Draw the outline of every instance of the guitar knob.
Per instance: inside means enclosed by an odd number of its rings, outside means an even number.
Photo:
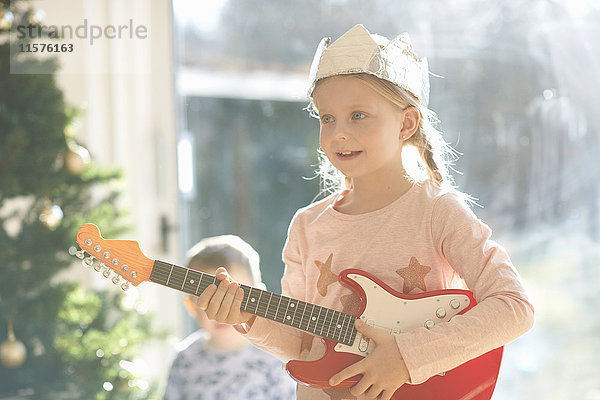
[[[94,260],[93,257],[89,256],[91,257],[86,257],[83,259],[82,260],[82,265],[85,267],[89,267],[93,265],[94,264]]]
[[[450,302],[450,307],[455,310],[459,308],[460,306],[460,302],[458,300],[454,299],[453,298]]]
[[[359,350],[364,353],[365,352],[368,350],[369,343],[369,339],[365,339],[363,336],[360,340],[358,347]]]
[[[432,329],[435,325],[435,323],[431,320],[427,320],[424,324],[424,326],[428,329]]]

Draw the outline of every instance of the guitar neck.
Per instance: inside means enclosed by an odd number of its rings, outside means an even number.
[[[240,285],[244,292],[241,310],[297,329],[347,345],[352,345],[357,332],[354,326],[355,316],[280,295],[264,290],[245,285]],[[183,292],[194,295],[199,295],[210,285],[218,281],[215,276],[191,269],[160,261],[155,259],[149,281]]]

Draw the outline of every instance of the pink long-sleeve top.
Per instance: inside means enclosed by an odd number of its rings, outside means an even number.
[[[338,282],[338,274],[345,269],[356,268],[370,273],[398,292],[413,294],[449,288],[464,288],[465,284],[473,293],[478,304],[469,311],[431,329],[420,328],[396,335],[396,342],[410,374],[410,383],[420,383],[435,375],[451,369],[488,351],[510,342],[530,329],[534,319],[534,309],[528,298],[521,279],[504,248],[490,239],[491,229],[477,218],[458,192],[443,191],[429,180],[415,185],[405,194],[384,208],[360,215],[343,214],[333,209],[339,193],[300,209],[292,219],[283,253],[285,271],[282,281],[282,294],[293,298],[352,314],[357,311],[358,300],[349,289]],[[257,318],[247,336],[253,344],[285,361],[292,359],[313,360],[321,357],[325,347],[318,338],[265,319]],[[300,385],[298,389],[298,399],[345,399],[347,395],[333,389],[315,389]]]

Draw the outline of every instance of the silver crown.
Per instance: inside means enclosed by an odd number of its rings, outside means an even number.
[[[429,97],[429,77],[428,64],[425,58],[419,59],[413,50],[409,35],[404,32],[392,40],[379,35],[369,33],[365,27],[359,24],[352,28],[330,45],[331,38],[323,38],[318,47],[311,66],[309,77],[309,86],[308,97],[312,96],[316,82],[321,79],[333,76],[361,73],[370,74],[395,84],[413,95],[422,103],[427,105]]]

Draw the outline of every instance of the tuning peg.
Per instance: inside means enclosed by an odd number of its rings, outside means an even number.
[[[116,285],[118,285],[120,282],[120,277],[117,275],[112,278],[112,282]]]
[[[85,267],[89,267],[93,265],[94,263],[94,258],[91,256],[89,256],[82,259],[82,265]]]
[[[68,251],[70,255],[75,256],[81,259],[83,259],[85,256],[85,252],[82,250],[74,246],[70,246]]]
[[[111,274],[111,271],[109,269],[105,269],[107,270],[104,270],[102,274],[105,278],[109,278]]]
[[[105,267],[106,266],[102,263],[98,263],[93,266],[94,270],[97,270],[95,271],[100,272],[101,269]]]
[[[129,282],[126,281],[126,282],[121,285],[121,289],[124,291],[127,291],[130,287]]]

